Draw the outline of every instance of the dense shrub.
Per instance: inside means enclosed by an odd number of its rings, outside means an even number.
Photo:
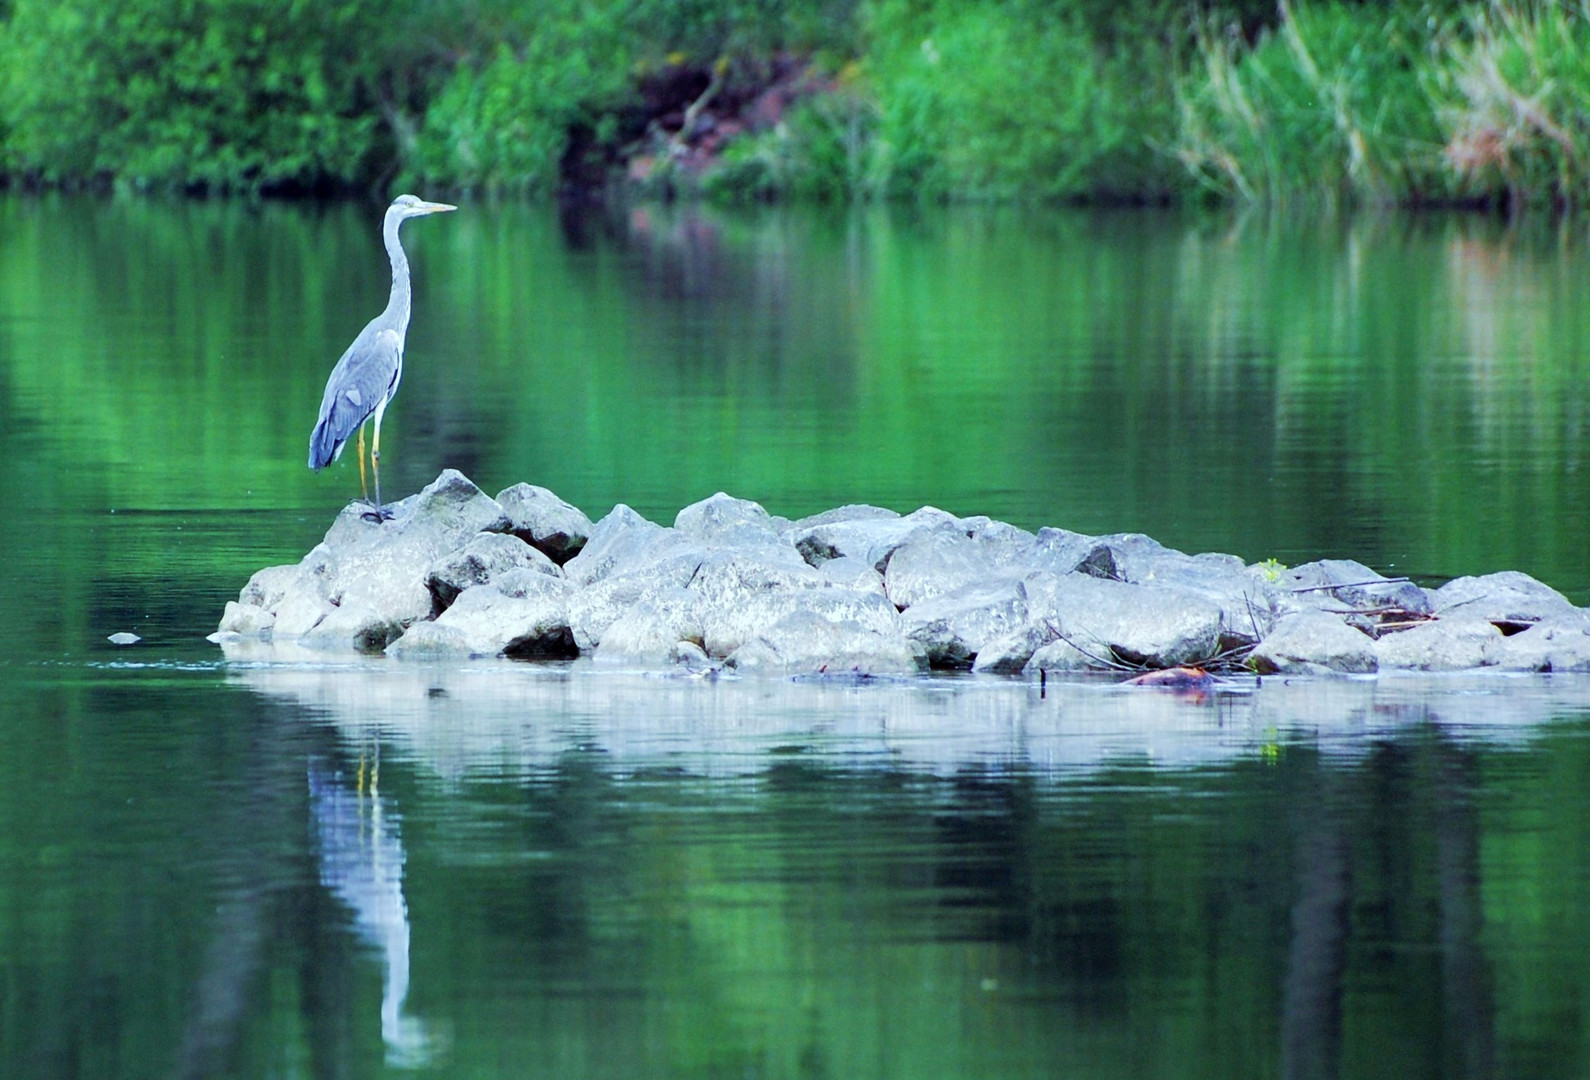
[[[238,190],[317,187],[366,181],[390,155],[383,115],[408,107],[402,95],[417,62],[410,19],[399,21],[397,0],[331,0],[285,4],[267,0],[17,0],[0,37],[0,123],[5,133],[3,165],[7,172],[53,183],[112,177],[138,186]]]

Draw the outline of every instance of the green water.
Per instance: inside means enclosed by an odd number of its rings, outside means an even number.
[[[1237,687],[1194,698],[955,676],[906,687],[647,679],[563,666],[226,663],[203,638],[252,569],[302,555],[359,483],[352,460],[315,475],[302,464],[325,373],[388,289],[372,207],[0,199],[0,1077],[332,1076],[1029,1077],[1590,1076],[1590,679],[1414,679]],[[405,379],[383,434],[385,492],[403,495],[455,466],[491,491],[523,479],[549,486],[596,517],[620,500],[659,520],[721,488],[791,517],[850,501],[990,514],[1030,527],[1145,531],[1174,546],[1292,562],[1331,554],[1428,581],[1516,567],[1590,604],[1590,247],[1582,226],[1403,217],[1312,224],[1148,213],[705,211],[651,207],[581,215],[505,203],[407,225],[417,291]],[[124,629],[145,639],[122,650],[104,638]]]

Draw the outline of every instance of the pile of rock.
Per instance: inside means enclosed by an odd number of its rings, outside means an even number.
[[[1050,527],[1033,533],[984,517],[959,518],[928,506],[906,515],[872,506],[846,506],[794,522],[774,517],[756,503],[719,494],[681,510],[671,528],[650,522],[622,503],[596,523],[546,489],[520,484],[491,498],[458,472],[449,469],[424,490],[395,506],[392,521],[368,522],[352,504],[300,564],[261,569],[227,607],[216,639],[263,638],[315,648],[381,652],[397,658],[466,656],[569,657],[586,653],[631,667],[671,666],[785,673],[902,674],[940,667],[999,673],[1134,671],[1190,666],[1241,667],[1261,673],[1366,673],[1388,670],[1590,671],[1590,615],[1544,584],[1516,571],[1459,579],[1431,592],[1347,560],[1324,560],[1289,569],[1218,554],[1184,555],[1138,533],[1093,537]]]

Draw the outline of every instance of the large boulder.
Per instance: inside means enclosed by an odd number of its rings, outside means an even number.
[[[1259,674],[1352,674],[1373,673],[1379,668],[1373,640],[1367,634],[1348,625],[1340,618],[1322,611],[1302,611],[1282,617],[1268,635],[1249,655],[1249,663]]]
[[[890,555],[906,540],[924,531],[943,530],[962,532],[959,520],[952,515],[932,507],[925,507],[903,517],[869,517],[851,518],[788,530],[786,534],[806,561],[815,566],[826,560],[846,556],[857,557],[884,574]]]
[[[600,661],[647,667],[668,667],[695,660],[703,640],[701,623],[692,595],[684,589],[675,587],[658,593],[649,600],[638,601],[622,613],[607,627],[595,652],[595,658]]]
[[[584,547],[594,526],[584,513],[545,488],[521,482],[500,492],[496,498],[508,519],[509,531],[544,554],[553,562],[559,565],[566,563]]]
[[[610,575],[578,589],[569,599],[569,619],[576,643],[582,651],[593,649],[599,644],[608,627],[631,607],[640,602],[656,603],[676,589],[683,589],[691,582],[706,556],[700,549],[677,544],[664,536],[655,548],[656,558],[637,563],[625,563],[625,572]]]
[[[1381,623],[1401,623],[1409,616],[1424,616],[1434,612],[1426,590],[1406,580],[1389,579],[1361,563],[1352,560],[1328,559],[1315,561],[1279,572],[1276,585],[1281,611],[1321,611],[1345,617],[1351,625],[1370,635],[1378,634]]]
[[[1493,650],[1503,642],[1502,631],[1484,618],[1455,616],[1426,622],[1412,628],[1382,635],[1373,645],[1380,671],[1396,669],[1438,672],[1448,672],[1475,669],[1491,663]]]
[[[1512,633],[1547,619],[1572,615],[1580,610],[1558,591],[1526,574],[1515,570],[1454,579],[1433,592],[1430,597],[1435,613],[1442,616],[1457,615],[1486,620]]]
[[[524,567],[555,577],[561,576],[559,569],[548,556],[515,535],[504,533],[482,533],[469,540],[462,548],[442,556],[427,571],[424,580],[434,598],[437,611],[444,609],[464,590],[472,586],[489,582],[495,577],[511,569]]]
[[[866,675],[912,675],[927,670],[927,657],[921,646],[896,633],[881,633],[862,623],[847,619],[833,620],[811,609],[797,609],[783,616],[729,654],[723,666],[736,671],[779,674]]]
[[[662,537],[673,532],[643,517],[625,504],[618,504],[593,527],[586,543],[579,553],[562,566],[566,578],[577,587],[582,587],[604,579],[624,567],[633,565],[654,552],[657,544]]]
[[[260,615],[232,612],[221,630],[248,626],[279,641],[302,638],[318,630],[308,642],[323,647],[353,647],[377,651],[404,628],[431,615],[433,600],[425,581],[427,571],[442,555],[452,552],[478,533],[505,529],[508,521],[497,503],[455,470],[447,470],[420,492],[392,506],[390,520],[367,520],[364,504],[351,504],[338,515],[324,539],[293,569],[277,566],[254,576],[239,596],[239,607],[260,607]]]
[[[907,538],[890,554],[884,579],[887,594],[896,607],[904,609],[931,598],[986,579],[992,575],[994,568],[989,551],[962,532],[945,529],[920,530]]]
[[[851,622],[884,637],[900,636],[902,629],[900,614],[881,592],[826,585],[810,588],[779,588],[745,593],[733,604],[703,604],[698,606],[705,650],[711,656],[724,657],[793,612],[802,612],[833,622]]]
[[[421,629],[410,642],[408,632],[390,644],[385,651],[394,656],[433,655],[446,641],[462,641],[471,656],[569,657],[576,654],[568,613],[569,585],[563,578],[541,573],[533,568],[518,568],[501,574],[494,582],[466,587],[434,622],[410,627],[410,633],[423,626],[442,629]]]
[[[1222,622],[1221,608],[1193,591],[1167,586],[1151,587],[1078,574],[1063,575],[1033,574],[1025,582],[1032,618],[1051,622],[1059,638],[1086,654],[1131,665],[1165,668],[1208,661],[1218,651]]]
[[[745,549],[771,547],[793,548],[782,540],[771,516],[759,503],[719,493],[681,509],[676,516],[674,527],[679,533],[694,540],[703,547]]]
[[[1011,634],[1026,623],[1028,614],[1027,593],[1022,580],[1012,575],[986,581],[975,582],[925,600],[905,610],[900,617],[906,636],[923,646],[933,667],[969,668],[985,644]]]
[[[1501,670],[1523,672],[1590,672],[1590,613],[1577,609],[1571,613],[1548,617],[1529,629],[1512,635],[1493,645],[1490,654],[1493,663]]]

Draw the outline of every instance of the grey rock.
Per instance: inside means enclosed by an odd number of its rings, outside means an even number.
[[[595,652],[596,660],[651,666],[671,666],[681,662],[681,643],[688,643],[706,658],[705,652],[700,648],[703,634],[693,595],[683,588],[674,587],[630,606],[607,627]]]
[[[887,518],[871,517],[844,520],[791,530],[787,535],[805,560],[815,566],[826,560],[846,556],[859,558],[882,574],[893,551],[911,537],[925,531],[942,530],[961,531],[958,519],[936,508],[924,507],[904,517]]]
[[[435,622],[420,622],[412,625],[396,640],[389,644],[385,650],[386,655],[400,659],[427,659],[471,656],[476,654],[468,635],[458,626],[439,624]]]
[[[1304,611],[1287,615],[1278,620],[1273,630],[1250,654],[1249,660],[1254,669],[1262,674],[1283,673],[1318,674],[1349,673],[1373,673],[1379,668],[1373,640],[1366,634],[1347,625],[1342,619],[1320,611]]]
[[[883,578],[872,566],[859,559],[847,556],[824,561],[816,568],[821,577],[826,581],[838,586],[877,592],[881,594],[885,593]]]
[[[250,637],[261,637],[272,631],[276,618],[275,612],[262,606],[234,601],[227,601],[217,632],[232,633]]]
[[[1418,626],[1382,635],[1374,644],[1379,670],[1395,669],[1446,672],[1479,668],[1491,662],[1491,652],[1504,641],[1501,631],[1484,618],[1454,616],[1424,623]]]
[[[907,637],[920,643],[926,651],[931,664],[938,667],[969,667],[986,643],[1008,636],[1026,623],[1028,612],[1026,591],[1020,578],[1007,576],[990,581],[975,582],[915,604],[902,613],[901,620]]]
[[[123,631],[108,635],[107,640],[116,645],[121,646],[125,646],[135,644],[143,639],[137,634]]]
[[[605,577],[576,591],[568,602],[569,620],[576,644],[582,651],[596,648],[608,627],[633,605],[642,602],[653,602],[670,590],[684,588],[692,579],[706,556],[698,549],[686,548],[676,553],[634,566],[625,562],[626,572]],[[671,543],[665,539],[662,546],[672,547]]]
[[[1385,608],[1393,608],[1416,614],[1430,614],[1433,610],[1429,597],[1422,588],[1410,582],[1390,580],[1361,563],[1351,560],[1328,559],[1304,564],[1281,572],[1277,584],[1283,610],[1323,609],[1334,612],[1350,610],[1364,612]],[[1357,625],[1367,630],[1373,629],[1379,620],[1378,616]]]
[[[308,648],[336,650],[354,650],[367,653],[379,653],[404,632],[404,624],[390,614],[365,604],[351,602],[334,607],[308,631],[299,636],[299,643]]]
[[[1026,578],[1026,588],[1033,620],[1046,619],[1053,623],[1059,637],[1069,640],[1077,649],[1103,659],[1163,668],[1206,661],[1217,652],[1222,624],[1221,607],[1195,592],[1170,586],[1146,586],[1074,574],[1059,577],[1037,573]]]
[[[1590,617],[1580,608],[1571,613],[1548,617],[1527,630],[1506,637],[1491,649],[1490,656],[1494,664],[1501,670],[1519,672],[1590,672]]]
[[[431,615],[433,600],[424,578],[431,565],[481,531],[501,531],[508,523],[499,505],[459,473],[450,469],[417,494],[394,505],[392,520],[380,522],[363,520],[359,503],[348,506],[335,520],[324,542],[330,553],[328,593],[332,604],[354,611],[363,608],[380,621],[406,626]],[[275,635],[285,633],[282,612],[278,611]]]
[[[675,530],[706,547],[735,547],[740,548],[778,545],[782,542],[769,514],[760,504],[718,492],[709,498],[690,505],[679,511],[674,524]]]
[[[469,540],[462,548],[442,556],[427,571],[424,581],[433,596],[437,610],[445,609],[465,588],[488,582],[498,575],[511,569],[525,567],[553,576],[561,576],[558,567],[547,555],[513,534],[495,533],[482,533]]]
[[[890,555],[884,577],[885,587],[890,600],[899,608],[908,608],[923,601],[990,577],[995,569],[983,548],[963,533],[944,529],[927,529],[908,536]]]
[[[1083,652],[1067,641],[1058,639],[1044,645],[1035,651],[1021,670],[1027,677],[1037,677],[1040,673],[1059,672],[1107,671],[1116,669],[1102,655]]]
[[[1037,539],[1034,534],[1008,523],[980,516],[963,519],[961,523],[969,537],[980,550],[985,561],[997,569],[1031,566],[1035,554]]]
[[[865,520],[898,519],[901,515],[896,511],[880,507],[863,504],[849,504],[805,517],[788,524],[780,530],[784,535],[808,530],[824,525],[842,522]]]
[[[883,637],[898,637],[902,631],[900,616],[892,604],[880,593],[835,586],[808,588],[780,588],[746,594],[734,605],[705,605],[698,609],[701,617],[704,648],[710,656],[724,657],[792,613],[801,612],[833,622],[853,622]]]
[[[1018,674],[1025,670],[1029,662],[1039,650],[1058,640],[1057,630],[1049,620],[1029,621],[1011,633],[986,642],[978,652],[972,666],[973,672],[996,674]]]
[[[272,628],[272,640],[285,641],[300,637],[317,626],[334,607],[329,600],[311,588],[299,588],[288,591],[278,602],[274,611],[274,622]]]
[[[618,568],[635,563],[669,530],[644,518],[625,504],[617,504],[613,510],[594,525],[586,544],[578,554],[564,565],[564,575],[576,586],[588,585],[612,575]]]
[[[238,603],[245,606],[256,607],[272,613],[288,590],[296,585],[303,570],[301,563],[267,567],[256,572],[240,592]]]
[[[898,634],[883,634],[852,620],[832,620],[813,610],[801,609],[786,614],[728,655],[723,666],[736,671],[780,674],[871,675],[914,675],[927,669],[927,657],[922,647]]]
[[[511,533],[543,553],[555,564],[562,565],[579,553],[589,539],[594,525],[584,513],[544,487],[521,483],[499,492],[496,499],[506,515]]]
[[[1575,614],[1579,610],[1558,591],[1522,572],[1505,571],[1481,576],[1461,577],[1449,582],[1431,594],[1433,609],[1439,615],[1458,615],[1483,619],[1513,629],[1521,629],[1546,619]]]
[[[1046,527],[1039,530],[1035,537],[1026,565],[1029,569],[1063,575],[1075,571],[1099,544],[1097,538],[1060,528]]]
[[[575,654],[574,636],[569,621],[569,586],[565,580],[523,569],[512,571],[506,592],[499,583],[477,585],[461,591],[452,605],[435,620],[434,625],[453,628],[462,633],[472,656],[567,657]],[[420,640],[431,641],[435,634],[427,630]],[[399,648],[395,655],[403,655],[407,648]]]

